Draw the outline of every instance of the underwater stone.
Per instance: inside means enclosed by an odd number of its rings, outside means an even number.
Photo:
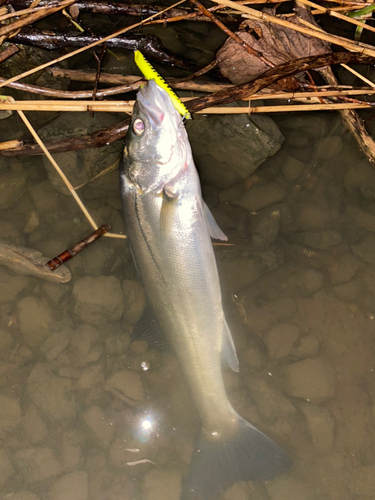
[[[49,335],[55,319],[53,311],[44,299],[38,299],[33,296],[29,296],[22,299],[18,302],[17,307],[20,324],[20,329],[23,336],[28,345],[32,347],[38,347],[46,340]]]
[[[14,205],[21,197],[24,192],[27,176],[26,172],[21,171],[19,172],[15,172],[9,171],[0,175],[0,210],[4,210]]]
[[[299,404],[299,408],[305,416],[308,428],[312,441],[313,446],[318,453],[327,453],[332,447],[334,439],[334,434],[335,426],[333,417],[328,408],[322,407],[307,403]]]
[[[295,343],[298,339],[300,332],[300,330],[298,326],[291,324],[280,324],[271,329],[263,338],[268,350],[269,355],[271,359],[280,359],[289,355],[292,348]]]
[[[50,490],[49,495],[49,500],[87,500],[88,496],[88,476],[86,472],[77,470],[66,475],[61,478],[54,484]]]
[[[283,200],[287,195],[287,193],[284,188],[275,182],[265,185],[256,185],[252,188],[245,192],[243,196],[236,201],[232,202],[235,204],[243,207],[251,212],[255,212],[270,205],[277,203]]]

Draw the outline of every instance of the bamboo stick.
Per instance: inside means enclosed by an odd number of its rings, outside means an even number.
[[[211,0],[216,3],[227,6],[244,13],[243,17],[248,17],[251,19],[256,19],[272,23],[289,28],[301,33],[306,34],[333,44],[341,46],[351,51],[375,57],[375,49],[366,47],[360,42],[353,42],[345,38],[323,32],[295,24],[256,10],[248,7],[244,5],[240,5],[230,0]]]
[[[317,111],[334,111],[346,109],[356,109],[369,108],[374,107],[369,104],[349,103],[328,103],[324,104],[292,104],[272,106],[228,107],[212,107],[202,110],[196,112],[196,114],[241,114],[252,114],[267,113],[294,112]]]
[[[86,103],[69,102],[61,104],[56,100],[51,107],[48,100],[44,103],[40,101],[20,101],[8,102],[2,103],[0,100],[0,110],[25,111],[64,111],[75,112],[90,111],[123,112],[131,114],[133,109],[134,101],[128,101],[128,105],[123,105],[115,102],[105,103],[98,102],[99,106],[89,105]],[[232,114],[278,112],[307,111],[328,110],[351,109],[367,108],[372,107],[369,103],[364,102],[362,103],[337,103],[315,104],[292,104],[271,106],[239,107],[214,107],[206,108],[197,112],[199,114]],[[329,92],[325,93],[315,92],[321,97],[337,96],[337,93]],[[288,97],[281,93],[278,98],[285,100],[295,99],[295,94],[288,94],[292,97]],[[303,98],[310,100],[309,93],[302,93],[308,95]],[[188,101],[195,98],[184,98],[183,101]],[[253,95],[249,100],[253,101]],[[271,99],[275,99],[274,95]],[[247,99],[242,100],[247,102]]]
[[[82,47],[65,55],[36,67],[25,72],[15,76],[5,81],[0,83],[0,88],[1,88],[11,83],[19,80],[57,63],[67,59],[84,51],[95,47],[106,42],[108,40],[142,25],[148,21],[181,4],[185,2],[185,0],[180,0],[174,4],[151,16],[146,19],[119,30],[103,38],[84,47]],[[71,2],[75,0],[69,0]]]

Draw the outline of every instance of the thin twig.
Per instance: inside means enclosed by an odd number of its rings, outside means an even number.
[[[1,52],[0,53],[0,63],[4,62],[6,60],[12,56],[19,51],[19,49],[16,44],[12,44],[7,47]]]

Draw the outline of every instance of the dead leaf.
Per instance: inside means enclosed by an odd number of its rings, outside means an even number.
[[[259,20],[246,20],[240,26],[240,30],[237,35],[275,65],[279,65],[289,61],[304,57],[323,54],[331,52],[330,45],[326,42],[279,25]],[[217,54],[217,60],[220,72],[236,85],[248,82],[269,69],[267,65],[241,47],[229,37]],[[290,22],[301,25],[300,18],[312,24],[317,25],[309,10],[300,4],[297,4],[295,16],[286,18]],[[267,14],[275,15],[276,8],[262,10]],[[285,88],[285,79],[283,87]]]

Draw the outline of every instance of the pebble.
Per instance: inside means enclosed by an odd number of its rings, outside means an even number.
[[[21,411],[20,404],[19,400],[11,397],[0,394],[0,436],[3,437],[11,430],[19,425],[21,421]]]
[[[349,282],[339,285],[332,287],[333,293],[340,299],[346,302],[355,302],[361,292],[362,288],[361,283],[354,281],[349,281]]]
[[[145,395],[143,385],[140,377],[137,372],[128,370],[123,370],[115,373],[108,379],[105,386],[105,390],[109,391],[116,397],[121,400],[123,400],[130,405],[136,405],[138,401],[142,400]]]
[[[15,472],[11,462],[8,456],[5,451],[6,450],[0,449],[0,487],[3,487],[8,478],[12,476]]]
[[[49,499],[52,500],[88,500],[88,477],[86,472],[77,470],[66,475],[59,479],[51,488],[49,494]]]
[[[254,347],[248,347],[245,352],[239,354],[241,357],[240,367],[243,369],[249,367],[253,369],[257,370],[261,369],[264,365],[265,361],[264,357],[260,350]]]
[[[104,375],[102,366],[98,364],[93,364],[84,369],[78,381],[78,388],[84,390],[88,390],[95,386],[104,382]]]
[[[59,355],[68,345],[72,335],[71,327],[64,327],[62,324],[60,329],[59,327],[56,331],[52,332],[40,348],[40,352],[44,353],[46,360],[51,361],[55,360]]]
[[[0,330],[0,359],[3,358],[7,358],[9,355],[9,351],[11,348],[13,344],[13,336],[8,331],[1,329]]]
[[[314,489],[311,484],[285,474],[276,478],[271,481],[267,481],[265,484],[270,500],[289,500],[293,499],[297,500],[325,500],[325,498],[319,497],[319,494],[315,494]]]
[[[83,448],[86,438],[82,432],[75,429],[68,429],[64,434],[62,440],[61,453],[61,457],[64,468],[64,472],[65,471],[73,470],[81,462],[83,453]]]
[[[37,209],[40,213],[51,212],[56,211],[60,206],[60,199],[59,195],[55,189],[51,185],[49,181],[44,181],[42,182],[28,187],[28,192],[33,201],[33,202]]]
[[[245,192],[238,200],[233,202],[233,203],[238,205],[250,211],[251,212],[255,212],[264,208],[270,205],[276,204],[284,199],[288,195],[284,188],[275,182],[272,182],[266,185],[257,185]]]
[[[350,205],[347,209],[347,214],[352,218],[354,223],[360,228],[373,233],[375,232],[375,216],[368,213],[358,208]]]
[[[1,285],[0,290],[0,304],[15,301],[19,293],[25,289],[28,286],[29,280],[26,276],[20,276],[7,272],[2,266],[0,269],[0,281]]]
[[[351,474],[350,479],[347,483],[348,488],[354,497],[360,499],[370,500],[374,496],[375,486],[375,464],[371,464],[355,468],[352,475]]]
[[[307,231],[307,230],[320,228],[329,221],[329,212],[321,207],[314,205],[307,204],[305,205],[301,205],[300,211],[297,219],[298,229],[301,231]]]
[[[265,380],[261,379],[252,379],[249,383],[249,388],[253,397],[254,397],[259,413],[264,421],[271,423],[275,422],[280,418],[294,415],[297,411],[295,407],[277,390],[269,386]]]
[[[323,407],[308,403],[303,403],[298,406],[306,418],[307,427],[309,431],[314,449],[319,453],[327,453],[331,450],[334,441],[335,423],[332,415],[328,408]]]
[[[299,274],[298,279],[298,288],[300,288],[304,296],[310,296],[319,290],[320,290],[323,285],[324,281],[324,275],[320,272],[314,269],[306,269]]]
[[[349,281],[354,277],[358,270],[360,266],[359,262],[354,256],[349,253],[347,253],[342,256],[336,259],[327,267],[327,271],[330,277],[330,279],[333,285],[343,284]]]
[[[81,366],[97,361],[103,352],[103,347],[101,343],[101,334],[92,325],[82,325],[76,329],[71,338],[70,346],[71,358],[74,364]]]
[[[38,498],[34,493],[25,490],[15,493],[11,493],[6,496],[6,500],[38,500]]]
[[[102,409],[98,406],[94,406],[83,414],[83,418],[86,424],[91,430],[95,435],[96,438],[101,446],[105,447],[109,446],[113,436],[114,428],[110,419],[107,419]]]
[[[245,184],[241,182],[235,185],[225,189],[219,191],[218,198],[221,203],[229,203],[233,202],[238,199],[244,194],[245,190]]]
[[[320,404],[328,401],[335,396],[336,388],[336,372],[332,365],[322,357],[307,359],[288,365],[284,368],[284,372],[286,383],[286,390],[290,396],[305,399],[314,404]]]
[[[268,350],[269,355],[271,359],[280,359],[289,355],[293,346],[298,339],[300,334],[300,330],[298,326],[291,324],[279,324],[272,328],[268,333],[263,336],[264,341]]]
[[[37,363],[29,375],[27,382],[27,389],[30,399],[40,408],[41,408],[47,417],[59,422],[64,422],[75,418],[77,413],[78,408],[75,399],[72,382],[71,379],[59,377],[53,374],[52,370],[48,363]]]
[[[252,218],[250,226],[251,236],[253,245],[258,248],[266,248],[276,241],[279,233],[280,225],[280,218],[281,212],[279,208],[275,207],[268,207],[259,212]]]
[[[317,338],[314,334],[308,334],[298,340],[289,353],[293,356],[300,358],[314,357],[318,354],[319,348],[319,342]]]
[[[321,231],[306,231],[298,234],[294,236],[295,241],[303,245],[308,246],[314,249],[321,250],[325,250],[341,243],[342,239],[341,233],[339,231],[327,230]]]
[[[31,444],[36,444],[42,441],[47,437],[48,433],[47,427],[40,414],[40,413],[35,404],[30,404],[27,409],[24,416],[23,421],[24,428],[26,433],[27,437]]]
[[[57,476],[62,472],[62,468],[56,458],[53,450],[48,447],[29,447],[17,451],[13,456],[14,461],[19,470],[19,480],[23,480],[29,484],[42,481]]]
[[[19,320],[20,326],[20,330],[27,344],[31,347],[38,347],[46,340],[55,321],[55,315],[52,309],[44,299],[39,299],[33,296],[28,296],[18,301],[17,306]]]
[[[27,173],[23,171],[16,172],[8,171],[10,172],[5,172],[0,175],[0,210],[4,210],[9,208],[13,206],[21,197],[25,191],[25,186],[27,178]]]
[[[75,301],[74,306],[74,311],[80,318],[83,322],[95,325],[102,325],[109,321],[118,321],[123,313],[123,297],[120,280],[113,276],[88,277],[88,276],[78,279],[73,286],[73,296]]]
[[[25,242],[24,238],[19,231],[15,226],[13,223],[6,221],[0,220],[0,231],[1,239],[13,244],[18,245],[24,246]]]
[[[288,156],[285,163],[281,169],[282,172],[286,180],[291,183],[295,182],[302,174],[306,167],[304,163],[298,159],[291,156]]]
[[[144,479],[143,486],[143,500],[175,500],[180,497],[181,491],[181,474],[172,470],[162,470],[154,469],[147,473]]]
[[[315,151],[320,159],[327,159],[337,157],[340,153],[342,149],[342,138],[339,136],[330,135],[329,137],[325,137],[319,140],[315,144]]]
[[[375,264],[375,235],[371,234],[363,236],[359,243],[356,244],[351,247],[352,253],[364,262],[371,264]]]

